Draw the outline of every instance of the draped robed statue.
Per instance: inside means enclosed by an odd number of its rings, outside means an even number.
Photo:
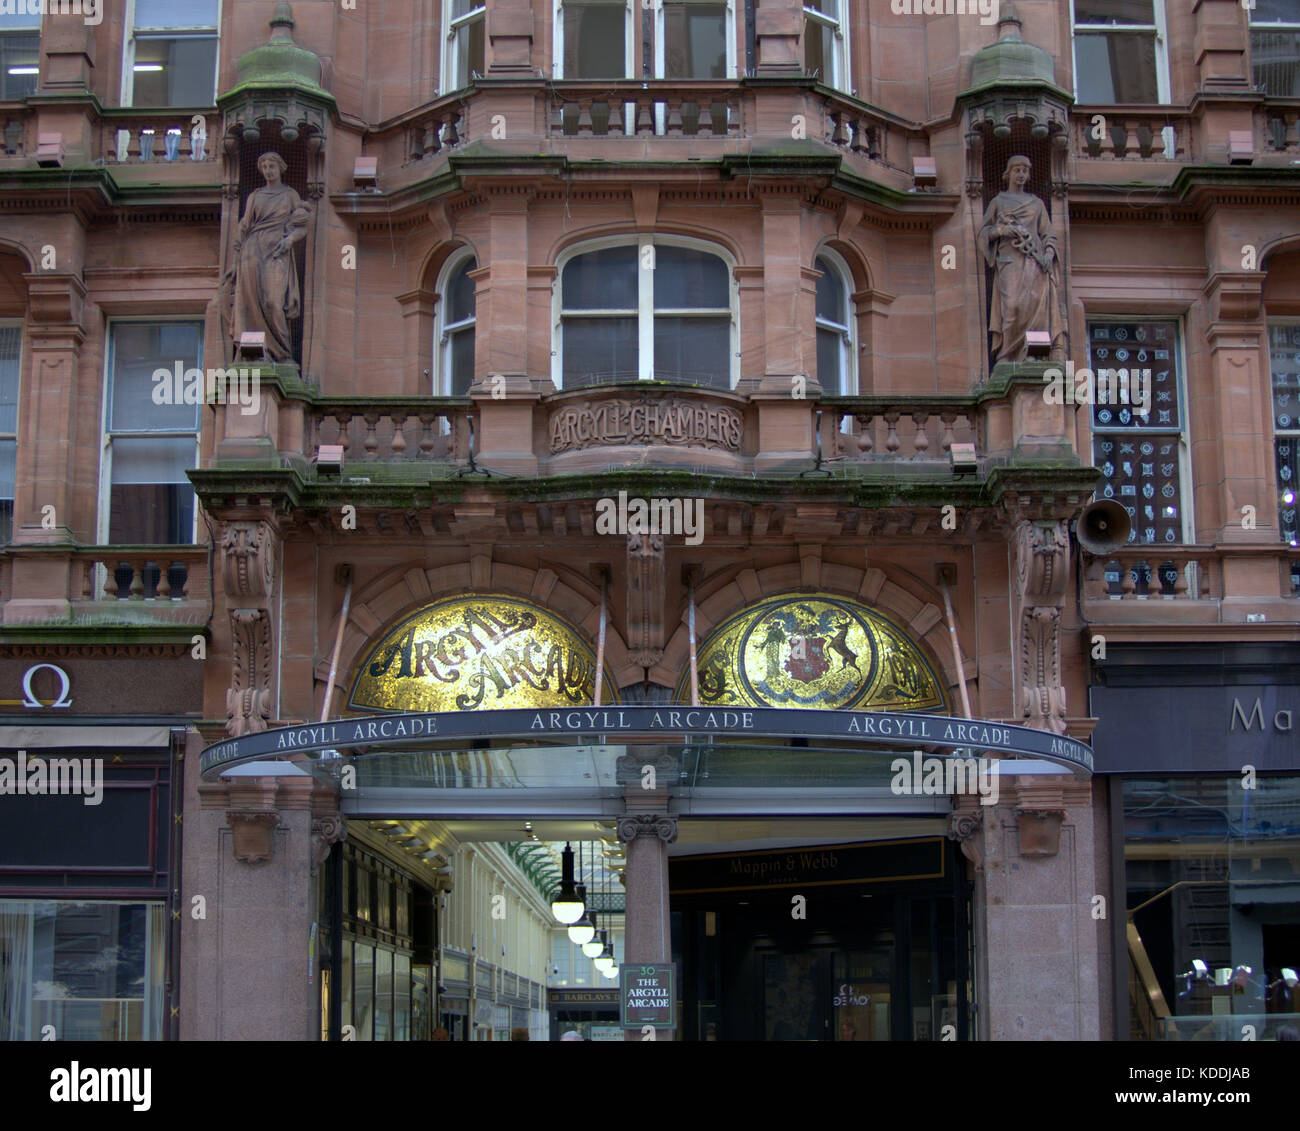
[[[228,319],[228,333],[235,344],[243,332],[264,331],[266,356],[273,362],[294,361],[289,322],[301,314],[301,292],[293,246],[305,238],[312,208],[282,179],[288,165],[278,153],[268,151],[258,159],[258,169],[267,184],[249,194],[233,245],[234,261],[223,280],[223,307]]]
[[[1049,332],[1052,360],[1064,360],[1068,345],[1060,249],[1044,205],[1038,196],[1025,190],[1032,172],[1029,157],[1016,154],[1009,159],[1002,179],[1007,188],[995,196],[985,213],[978,237],[980,251],[995,273],[989,321],[995,360],[1017,362],[1027,359],[1026,333],[1035,329]]]

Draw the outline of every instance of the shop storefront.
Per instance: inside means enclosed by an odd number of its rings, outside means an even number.
[[[157,1041],[174,1035],[177,919],[180,898],[171,881],[177,872],[179,801],[173,790],[188,719],[143,712],[177,706],[164,681],[183,703],[186,690],[197,703],[196,674],[150,659],[97,660],[61,657],[58,662],[0,657],[0,681],[17,694],[9,703],[21,713],[0,716],[0,1015],[0,1040]],[[141,688],[128,705],[123,703],[122,681]],[[192,913],[207,913],[200,900]]]
[[[1221,646],[1112,646],[1093,690],[1093,711],[1103,719],[1094,735],[1098,772],[1110,774],[1115,902],[1127,912],[1114,923],[1116,1037],[1145,1040],[1300,1040],[1300,748],[1292,729],[1293,714],[1300,709],[1300,651],[1294,644],[1263,644]]]

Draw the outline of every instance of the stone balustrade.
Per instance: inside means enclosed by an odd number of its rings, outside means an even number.
[[[1277,591],[1260,594],[1266,598],[1300,598],[1300,548],[1267,546],[1143,545],[1131,544],[1103,556],[1085,555],[1083,586],[1085,600],[1092,602],[1162,600],[1181,602],[1219,602],[1235,592],[1232,586],[1225,583],[1225,570],[1230,561],[1246,562],[1263,560],[1274,562],[1276,568],[1264,571],[1268,574],[1276,573]]]
[[[549,111],[550,136],[596,137],[613,136],[722,137],[742,134],[741,103],[734,81],[662,81],[618,85],[607,82],[561,82],[554,84]]]
[[[469,416],[472,406],[439,398],[356,397],[331,399],[314,405],[308,410],[305,455],[311,460],[320,445],[342,445],[345,463],[358,463],[426,461],[463,462],[469,457]]]
[[[216,163],[218,159],[220,118],[215,112],[153,111],[143,116],[140,111],[117,110],[106,113],[99,121],[95,157],[106,164],[188,162]],[[205,138],[191,136],[196,124],[192,120],[196,114],[205,119]]]
[[[209,601],[210,593],[207,564],[208,548],[204,546],[96,546],[76,549],[71,555],[73,565],[71,598],[75,604],[82,602],[127,601],[132,602]]]
[[[852,399],[842,398],[819,405],[823,461],[871,462],[894,461],[948,461],[953,443],[977,443],[977,411],[971,402],[901,400],[896,398],[864,397]]]
[[[1113,106],[1077,107],[1070,114],[1071,132],[1071,155],[1077,160],[1165,161],[1195,163],[1204,159],[1204,146],[1191,113],[1178,107],[1148,106]]]

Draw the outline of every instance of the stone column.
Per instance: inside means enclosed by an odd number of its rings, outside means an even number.
[[[668,814],[668,786],[677,772],[677,760],[665,752],[656,757],[647,750],[642,756],[625,756],[618,760],[617,779],[628,786],[625,792],[626,814],[618,820],[617,837],[627,845],[626,910],[623,964],[661,964],[671,962],[669,887],[667,846],[677,838],[677,819]],[[657,1030],[656,1040],[675,1040],[673,1030]],[[641,1030],[625,1030],[626,1040],[642,1040]]]
[[[801,44],[803,17],[801,0],[761,0],[755,14],[756,68],[759,75],[781,75],[802,73]]]
[[[517,76],[534,77],[535,69],[532,65],[532,48],[534,29],[534,12],[528,0],[486,0],[487,8],[486,14],[488,43],[487,60],[487,72],[489,76]]]
[[[314,1040],[320,1037],[320,974],[319,869],[331,846],[345,835],[345,822],[337,810],[337,796],[321,789],[310,776],[290,763],[275,764],[268,776],[233,776],[215,784],[197,782],[197,759],[189,759],[183,874],[179,904],[182,922],[181,1040]]]

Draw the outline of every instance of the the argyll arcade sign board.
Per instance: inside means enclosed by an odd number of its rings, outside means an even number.
[[[673,964],[626,964],[620,968],[621,1026],[626,1029],[640,1029],[647,1026],[657,1029],[670,1029],[676,1026],[675,1010],[676,1002],[674,968]]]
[[[1091,748],[1074,739],[1019,725],[926,714],[786,708],[723,708],[612,706],[591,708],[477,710],[395,713],[279,728],[249,734],[211,745],[200,756],[201,775],[210,781],[230,767],[248,762],[330,750],[357,756],[369,750],[391,753],[414,744],[455,744],[459,740],[492,738],[571,743],[583,740],[612,744],[665,743],[684,737],[768,738],[862,742],[873,747],[929,750],[965,756],[980,754],[1047,761],[1085,778],[1094,768]]]

